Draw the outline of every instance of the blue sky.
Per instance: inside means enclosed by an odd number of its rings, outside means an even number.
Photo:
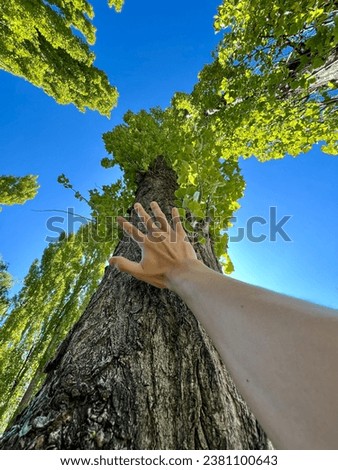
[[[192,0],[164,2],[127,0],[121,15],[107,8],[104,0],[94,0],[93,4],[96,12],[97,41],[94,48],[97,57],[95,65],[106,71],[111,82],[117,86],[120,94],[118,107],[114,109],[110,120],[93,112],[81,113],[73,106],[60,106],[38,89],[21,79],[0,71],[1,95],[0,132],[0,173],[20,175],[30,173],[39,175],[40,190],[36,198],[22,206],[5,207],[0,215],[0,251],[16,281],[17,291],[33,259],[40,256],[46,245],[45,237],[50,235],[46,227],[47,218],[59,214],[39,211],[62,210],[72,207],[77,212],[87,216],[88,208],[79,202],[55,180],[60,173],[65,173],[77,189],[84,193],[91,188],[111,183],[118,175],[118,170],[106,170],[100,167],[100,161],[106,154],[101,136],[120,122],[124,113],[129,109],[136,111],[159,105],[166,108],[175,91],[190,91],[197,79],[197,74],[204,64],[211,61],[211,53],[220,38],[213,33],[212,24],[218,1],[198,2]],[[232,236],[256,216],[268,219],[269,207],[277,207],[277,219],[290,214],[290,220],[283,227],[292,241],[287,242],[277,235],[277,241],[252,242],[246,235],[241,242],[230,242],[230,254],[235,265],[234,277],[257,285],[333,307],[338,308],[337,217],[338,193],[336,180],[338,173],[338,158],[325,155],[316,147],[306,155],[263,163],[252,159],[240,162],[247,185],[234,228],[229,232]],[[253,224],[254,235],[269,234],[268,225]]]

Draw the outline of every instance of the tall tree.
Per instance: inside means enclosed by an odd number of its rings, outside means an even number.
[[[237,392],[219,357],[202,327],[176,295],[165,290],[159,291],[109,267],[98,290],[91,300],[85,312],[59,349],[57,355],[46,367],[47,379],[43,387],[31,404],[17,419],[14,425],[3,437],[2,448],[58,449],[204,449],[267,448],[268,442],[262,430]],[[156,198],[167,213],[174,202],[177,185],[175,172],[168,167],[164,158],[157,158],[146,172],[137,172],[138,186],[135,198],[147,207],[152,199]],[[196,248],[205,262],[215,269],[220,269],[212,248],[212,243],[209,237],[204,245],[197,243]],[[123,237],[115,251],[137,261],[140,256],[138,246]],[[131,218],[136,224],[136,214],[132,211]]]
[[[29,200],[34,198],[38,190],[37,177],[32,175],[28,175],[23,177],[7,176],[0,176],[0,212],[2,209],[1,205],[5,205],[22,204]]]
[[[255,15],[246,15],[247,1],[224,1],[216,21],[216,28],[225,28],[225,35],[214,62],[203,70],[192,94],[177,94],[168,110],[153,109],[149,112],[127,113],[123,124],[104,136],[106,148],[114,157],[103,160],[103,165],[107,167],[119,164],[124,171],[125,191],[118,196],[121,207],[130,207],[130,193],[135,191],[135,199],[148,208],[150,200],[157,199],[167,215],[172,204],[179,205],[199,257],[212,268],[220,270],[220,259],[226,272],[233,270],[227,254],[227,227],[245,187],[236,162],[240,156],[255,156],[261,160],[283,157],[286,153],[295,155],[310,148],[313,143],[325,140],[327,152],[336,153],[335,80],[322,80],[315,90],[312,73],[318,77],[318,63],[313,56],[308,63],[293,51],[283,49],[276,55],[275,43],[285,40],[300,41],[302,29],[310,32],[309,40],[321,32],[335,37],[335,2],[318,2],[301,11],[290,2],[253,1]],[[263,448],[270,446],[261,429],[242,401],[205,333],[194,317],[173,293],[157,290],[108,267],[102,282],[79,321],[73,328],[46,369],[46,382],[31,403],[17,418],[2,440],[2,448],[129,448]],[[114,252],[137,261],[141,255],[133,241],[122,238]],[[264,49],[257,39],[270,13],[273,20],[268,26],[269,39]],[[330,42],[323,61],[327,68],[335,53],[336,42]],[[92,196],[97,199],[104,214],[109,214],[107,199],[94,192]],[[290,12],[300,14],[298,29],[289,27]],[[314,13],[319,3],[324,8],[322,16]],[[137,223],[136,213],[128,209],[132,222]],[[245,33],[252,37],[247,50]],[[320,53],[314,48],[314,57]]]

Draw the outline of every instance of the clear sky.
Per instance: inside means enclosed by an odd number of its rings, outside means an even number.
[[[93,4],[96,12],[95,22],[98,32],[94,48],[97,58],[95,65],[104,70],[113,84],[117,86],[120,96],[118,107],[114,109],[110,120],[93,112],[81,113],[73,106],[58,105],[41,91],[23,80],[0,71],[1,112],[0,117],[0,173],[20,175],[30,173],[39,175],[40,190],[36,198],[22,206],[5,207],[0,215],[0,251],[16,281],[17,291],[33,259],[39,257],[47,244],[45,239],[50,233],[46,227],[47,219],[58,213],[38,211],[73,209],[86,216],[89,208],[74,199],[72,194],[57,183],[57,176],[64,172],[82,193],[93,187],[111,183],[118,175],[118,170],[106,170],[100,167],[100,160],[106,155],[101,135],[121,122],[123,114],[129,109],[136,111],[159,105],[166,108],[175,91],[190,91],[197,79],[197,74],[204,64],[211,61],[211,53],[220,38],[213,33],[212,24],[218,1],[198,2],[191,0],[166,2],[127,0],[121,15],[107,8],[104,0],[94,0]],[[333,307],[338,308],[338,226],[337,217],[338,195],[338,158],[325,155],[316,147],[310,152],[295,159],[288,156],[283,160],[260,163],[253,159],[240,162],[247,186],[235,224],[231,231],[230,254],[235,265],[234,277],[257,285]],[[291,241],[286,241],[277,233],[275,242],[269,234],[274,223],[268,215],[276,211],[276,223],[285,216],[292,216],[282,227]],[[234,241],[239,228],[245,228],[243,240]],[[266,240],[259,242],[254,240],[265,234]]]

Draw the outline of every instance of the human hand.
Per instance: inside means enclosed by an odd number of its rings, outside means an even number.
[[[151,208],[158,224],[157,226],[151,217],[139,203],[135,204],[134,208],[140,218],[147,228],[148,233],[144,234],[128,221],[122,217],[118,217],[117,220],[122,229],[139,245],[142,251],[142,258],[139,264],[120,256],[112,257],[108,262],[112,265],[116,264],[120,271],[126,272],[141,280],[160,288],[170,288],[170,278],[189,261],[198,261],[195,251],[188,239],[181,222],[177,208],[172,209],[173,228],[172,229],[165,215],[156,202],[151,202]]]

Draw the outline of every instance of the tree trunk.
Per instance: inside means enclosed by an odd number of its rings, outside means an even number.
[[[313,92],[322,87],[327,87],[329,82],[334,82],[337,86],[338,74],[338,46],[337,45],[333,51],[330,54],[325,62],[325,64],[313,71],[313,75],[316,81],[310,86],[310,91]]]
[[[324,64],[317,68],[310,71],[309,66],[301,67],[301,62],[299,57],[295,61],[291,58],[290,62],[286,64],[289,68],[291,74],[295,77],[298,75],[303,75],[306,71],[311,72],[312,77],[315,79],[309,88],[309,92],[312,94],[319,90],[323,87],[328,87],[328,83],[331,82],[335,83],[337,86],[338,74],[338,46],[335,46],[330,53],[326,59]],[[289,89],[286,94],[291,95],[295,92]]]
[[[165,289],[161,290],[139,281],[113,267],[107,267],[103,280],[84,313],[60,347],[56,356],[46,367],[47,377],[45,383],[26,409],[17,417],[13,425],[3,436],[0,445],[1,449],[265,449],[272,448],[260,426],[240,396],[203,328],[177,295]],[[160,156],[146,174],[140,175],[136,199],[147,208],[152,200],[157,200],[167,215],[174,204],[174,192],[177,187],[175,174]],[[132,240],[124,236],[114,253],[136,261],[140,260],[140,250]],[[220,270],[210,241],[196,247],[199,257],[211,268]],[[137,223],[137,215],[131,210],[131,221]]]

